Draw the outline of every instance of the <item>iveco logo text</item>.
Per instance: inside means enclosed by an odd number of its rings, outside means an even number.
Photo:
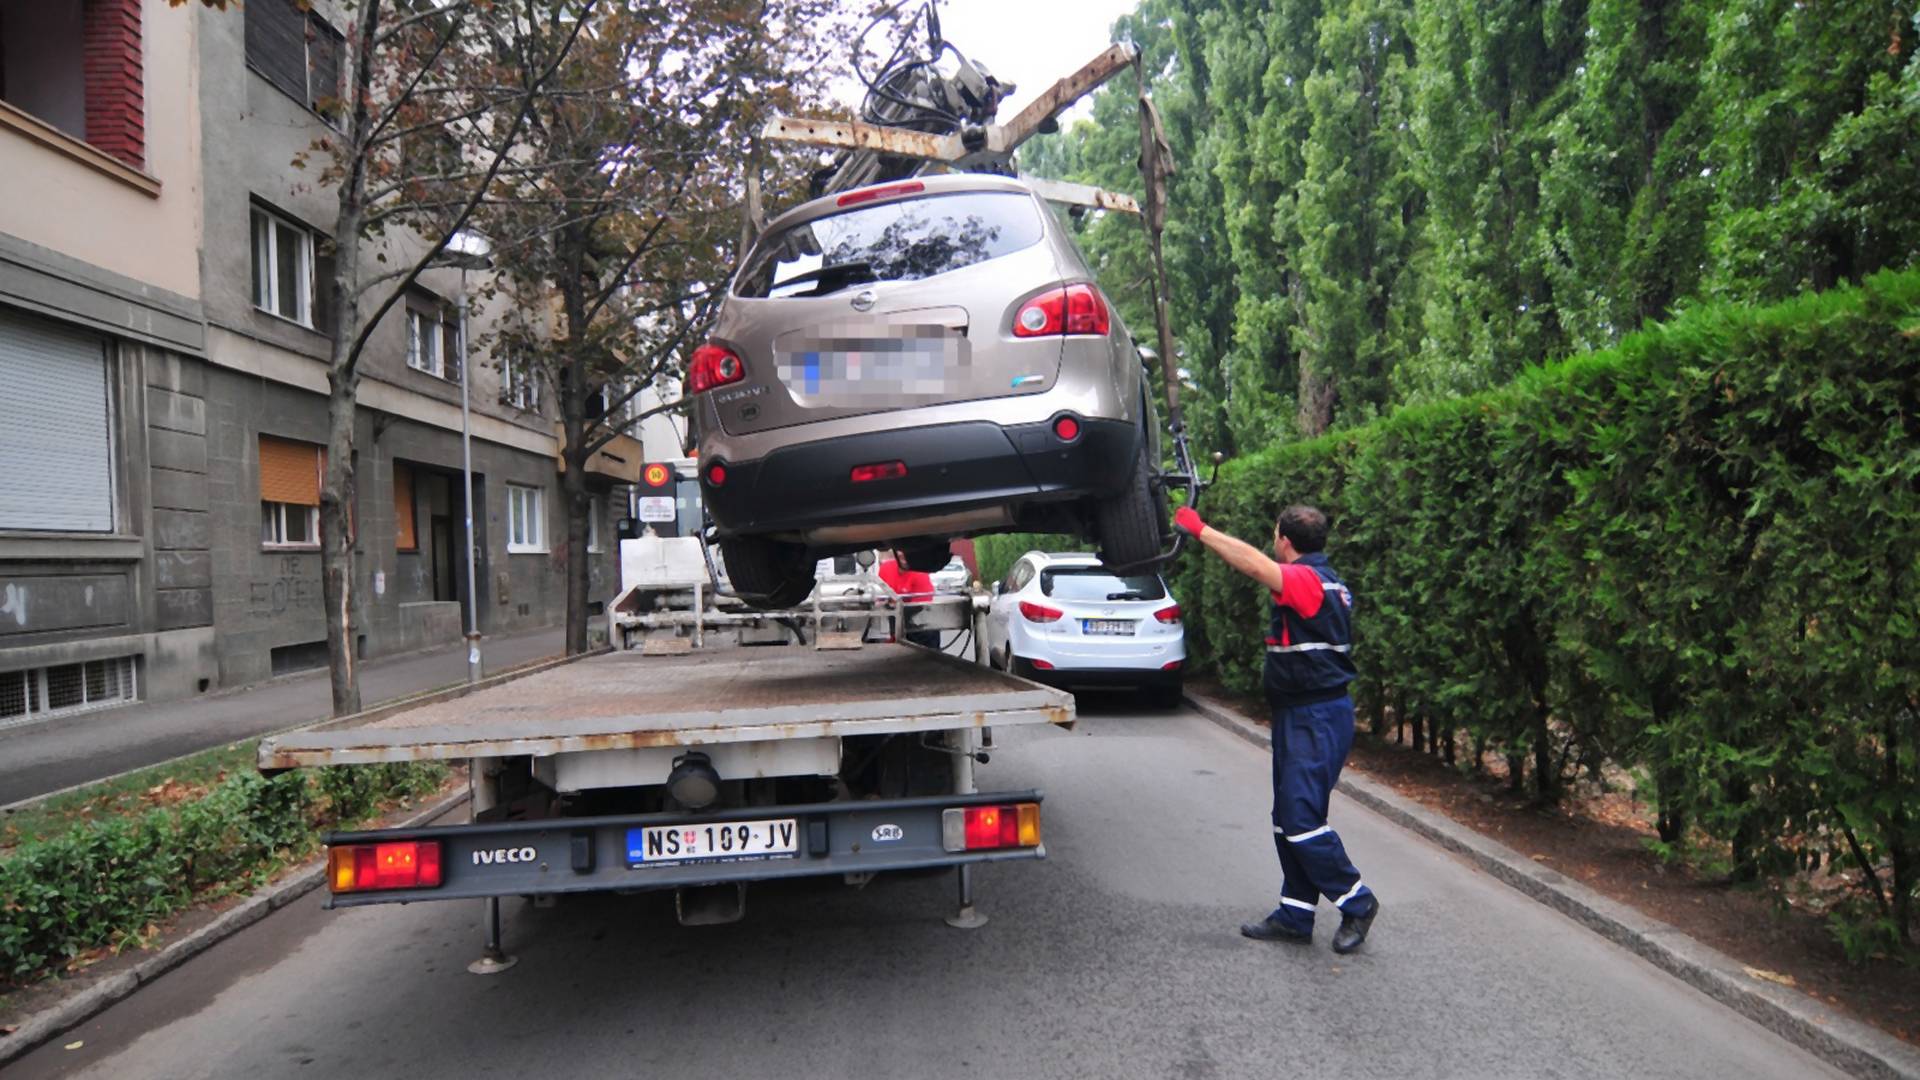
[[[473,864],[480,865],[515,863],[530,863],[537,859],[537,850],[531,846],[515,848],[502,848],[475,851],[472,855]]]
[[[904,830],[896,824],[882,824],[875,827],[872,831],[872,839],[876,842],[898,841],[904,838]]]

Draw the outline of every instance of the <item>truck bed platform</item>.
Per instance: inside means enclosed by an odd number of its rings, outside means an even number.
[[[905,645],[875,645],[851,651],[819,651],[795,646],[723,647],[667,657],[618,652],[599,654],[434,703],[333,721],[263,739],[257,759],[264,770],[327,765],[555,754],[587,751],[942,730],[1041,723],[1071,726],[1075,716],[1072,695],[926,649]]]

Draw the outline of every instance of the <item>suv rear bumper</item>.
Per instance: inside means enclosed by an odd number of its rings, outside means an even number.
[[[1071,443],[1060,440],[1053,431],[1053,421],[1015,426],[976,421],[873,433],[790,445],[754,461],[702,460],[701,475],[707,508],[723,534],[759,534],[798,531],[821,526],[904,520],[977,508],[1115,494],[1125,486],[1138,453],[1139,428],[1130,421],[1079,419],[1080,433]],[[901,462],[908,468],[905,477],[856,483],[850,477],[855,466]],[[707,480],[715,462],[725,466],[726,482],[717,488]]]

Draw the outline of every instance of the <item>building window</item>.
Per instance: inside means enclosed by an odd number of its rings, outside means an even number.
[[[262,511],[261,544],[268,548],[316,549],[319,545],[319,495],[324,464],[324,452],[318,445],[261,435],[259,439],[260,461],[260,496]]]
[[[416,527],[417,519],[414,489],[414,473],[408,466],[396,463],[393,470],[393,486],[396,526],[396,550],[402,552],[418,552]]]
[[[105,342],[50,322],[0,315],[0,384],[6,387],[7,415],[0,423],[0,529],[69,532],[112,532],[115,524],[114,415]]]
[[[541,386],[536,365],[524,358],[508,351],[502,359],[501,372],[502,384],[500,400],[502,404],[529,411],[538,411],[541,403]]]
[[[458,317],[436,302],[420,301],[409,305],[407,312],[407,366],[455,383],[460,380],[461,354]]]
[[[513,553],[543,553],[547,551],[544,533],[543,491],[538,488],[507,484],[509,526],[508,535],[508,552]]]
[[[0,673],[0,729],[125,704],[137,700],[135,658],[127,656]]]
[[[307,107],[330,118],[337,112],[341,91],[343,37],[315,12],[301,10],[303,6],[294,0],[249,0],[244,7],[246,60],[267,81]]]
[[[258,207],[252,210],[253,303],[258,309],[308,327],[313,327],[314,238],[312,232]]]
[[[144,80],[140,0],[0,0],[0,99],[75,138],[81,139],[136,169],[144,168]]]

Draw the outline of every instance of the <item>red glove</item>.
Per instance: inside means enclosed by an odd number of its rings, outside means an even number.
[[[1181,531],[1196,537],[1207,527],[1195,510],[1190,507],[1182,506],[1176,510],[1174,517],[1174,526]]]

